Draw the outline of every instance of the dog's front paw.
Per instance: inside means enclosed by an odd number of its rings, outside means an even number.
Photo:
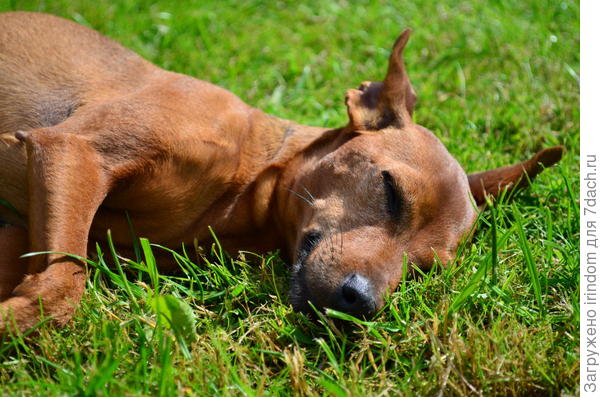
[[[76,310],[84,290],[85,280],[85,272],[82,266],[74,262],[67,261],[52,264],[44,271],[38,274],[26,276],[23,280],[14,290],[9,298],[0,303],[0,335],[12,331],[23,332],[30,329],[44,319],[50,319],[52,323],[61,326],[65,325],[72,317]]]

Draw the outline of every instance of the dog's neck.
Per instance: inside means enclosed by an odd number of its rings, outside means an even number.
[[[294,157],[301,152],[313,142],[322,136],[329,129],[325,128],[309,126],[300,124],[264,113],[257,109],[252,115],[251,120],[251,131],[249,136],[254,138],[258,141],[265,152],[264,157],[261,162],[262,167],[272,165],[282,165],[286,164]],[[252,160],[256,162],[256,157]]]
[[[296,170],[289,170],[302,161],[298,157],[312,144],[332,129],[302,125],[288,120],[278,118],[256,110],[251,116],[251,128],[247,135],[242,157],[249,166],[244,168],[256,167],[253,179],[249,182],[247,190],[242,194],[252,196],[251,200],[240,200],[239,202],[250,202],[254,206],[241,211],[250,211],[254,226],[265,237],[273,235],[269,238],[263,238],[269,247],[255,247],[263,251],[277,249],[288,245],[288,239],[289,231],[281,212],[277,209],[281,207],[281,198],[290,194],[290,190]]]

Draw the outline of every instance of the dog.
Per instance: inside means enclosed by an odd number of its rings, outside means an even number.
[[[127,213],[138,234],[167,247],[179,247],[182,243],[209,242],[211,225],[226,249],[265,252],[281,248],[291,266],[290,301],[295,310],[309,311],[309,301],[317,308],[332,308],[358,316],[370,316],[382,307],[385,295],[395,290],[402,278],[403,262],[428,270],[437,259],[443,265],[453,260],[459,243],[471,235],[479,211],[490,197],[526,186],[539,172],[560,160],[563,147],[543,149],[526,162],[468,175],[431,131],[411,121],[416,99],[402,57],[411,30],[404,31],[394,43],[383,82],[366,82],[346,93],[348,124],[334,129],[309,127],[263,113],[222,88],[194,78],[161,69],[95,31],[52,15],[23,12],[0,13],[0,199],[0,218],[4,224],[0,229],[0,330],[27,330],[39,322],[42,313],[60,326],[69,322],[83,293],[86,279],[85,262],[89,242],[105,241],[108,228],[119,252],[129,252],[132,242]],[[166,255],[158,259],[162,270],[175,269],[177,265]],[[22,259],[27,252],[46,252]]]

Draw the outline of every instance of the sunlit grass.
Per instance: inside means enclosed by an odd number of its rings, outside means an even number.
[[[391,44],[405,26],[414,29],[405,57],[419,100],[414,118],[435,132],[468,172],[520,162],[540,148],[562,143],[568,150],[563,162],[542,174],[530,189],[511,200],[499,200],[480,218],[472,244],[465,244],[453,265],[403,282],[377,317],[367,322],[332,310],[313,321],[291,310],[287,297],[287,266],[276,254],[224,253],[216,241],[201,251],[193,247],[172,251],[182,271],[168,275],[159,272],[153,255],[164,248],[141,239],[134,258],[121,258],[114,249],[99,250],[88,264],[89,280],[80,309],[69,326],[59,329],[42,324],[35,335],[10,337],[0,344],[0,395],[290,395],[394,395],[477,394],[489,395],[576,394],[579,376],[579,270],[578,157],[579,133],[579,12],[577,2],[518,1],[492,2],[442,2],[424,0],[408,2],[353,1],[289,2],[245,1],[11,1],[0,4],[0,10],[22,9],[47,11],[89,25],[163,67],[210,81],[233,91],[245,101],[278,116],[313,125],[334,126],[345,124],[344,92],[365,80],[382,78]]]

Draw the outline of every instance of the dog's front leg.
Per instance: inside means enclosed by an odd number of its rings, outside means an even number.
[[[38,322],[42,313],[58,324],[64,324],[72,315],[83,293],[85,284],[85,267],[81,260],[62,254],[67,253],[85,258],[89,230],[95,213],[107,194],[109,181],[102,165],[102,159],[89,143],[85,136],[66,133],[57,133],[51,129],[41,129],[19,136],[27,144],[28,162],[27,166],[29,195],[29,252],[54,252],[31,257],[27,269],[28,274],[14,290],[10,298],[0,304],[0,333],[12,326],[22,331],[30,328]]]

